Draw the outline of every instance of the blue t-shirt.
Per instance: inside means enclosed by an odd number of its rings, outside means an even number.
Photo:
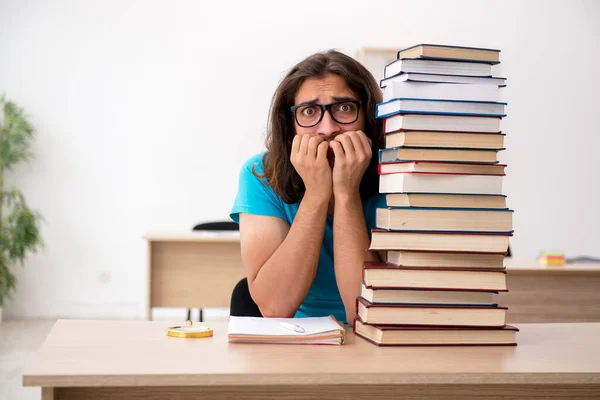
[[[297,213],[300,202],[289,204],[285,203],[273,190],[264,179],[257,178],[251,171],[254,164],[257,175],[261,175],[263,171],[262,153],[251,157],[241,168],[238,191],[230,216],[235,221],[239,223],[239,213],[279,217],[291,225]],[[295,317],[313,317],[333,315],[340,321],[346,322],[346,316],[344,306],[339,293],[334,272],[333,223],[333,217],[329,214],[327,217],[317,270],[315,278],[304,301],[296,312]],[[385,196],[378,194],[363,202],[363,208],[368,232],[375,226],[376,207],[386,207]]]

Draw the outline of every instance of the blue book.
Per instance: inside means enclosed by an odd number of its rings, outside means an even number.
[[[401,114],[433,114],[486,117],[506,117],[505,107],[508,103],[498,102],[451,100],[411,98],[397,98],[376,105],[376,114],[377,118],[384,118],[392,115]]]
[[[494,164],[498,164],[497,155],[498,151],[503,150],[491,149],[453,148],[422,147],[401,146],[397,147],[379,150],[379,162],[384,163],[414,161],[426,161],[449,162],[471,163]]]

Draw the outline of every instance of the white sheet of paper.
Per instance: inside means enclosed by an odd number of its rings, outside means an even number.
[[[340,326],[333,322],[330,317],[291,318],[268,318],[246,317],[239,317],[231,316],[229,321],[228,334],[263,335],[277,336],[286,335],[295,335],[300,336],[339,330]],[[283,328],[279,323],[284,322],[301,326],[306,332],[300,333]]]

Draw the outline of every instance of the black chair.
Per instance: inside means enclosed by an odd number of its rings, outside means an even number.
[[[236,222],[232,221],[217,221],[215,222],[209,222],[197,224],[193,229],[195,231],[200,230],[223,231],[239,231],[239,226]]]
[[[213,222],[207,222],[198,224],[193,227],[193,231],[239,231],[239,226],[236,222],[232,221],[215,221]],[[199,321],[202,322],[203,320],[203,311],[200,307],[199,312]],[[187,313],[187,320],[191,320],[191,309],[188,308]]]
[[[247,278],[242,278],[236,285],[233,290],[230,305],[230,316],[253,317],[262,317],[262,315],[259,308],[252,298],[249,289]]]

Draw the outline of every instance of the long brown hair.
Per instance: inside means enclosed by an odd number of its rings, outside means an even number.
[[[378,192],[379,180],[377,172],[378,154],[382,140],[382,122],[374,117],[376,105],[382,101],[381,90],[371,73],[353,58],[334,50],[329,50],[308,57],[292,68],[278,86],[272,100],[265,144],[267,151],[263,158],[264,169],[261,178],[265,178],[273,190],[288,204],[295,203],[301,199],[305,191],[304,183],[292,165],[290,159],[293,138],[295,137],[294,118],[289,108],[294,105],[295,95],[304,81],[309,78],[322,78],[330,74],[338,75],[344,80],[351,91],[357,95],[362,102],[362,110],[365,120],[365,134],[372,140],[372,155],[371,162],[361,181],[360,190],[361,199],[366,199]],[[253,173],[257,176],[253,168]]]

